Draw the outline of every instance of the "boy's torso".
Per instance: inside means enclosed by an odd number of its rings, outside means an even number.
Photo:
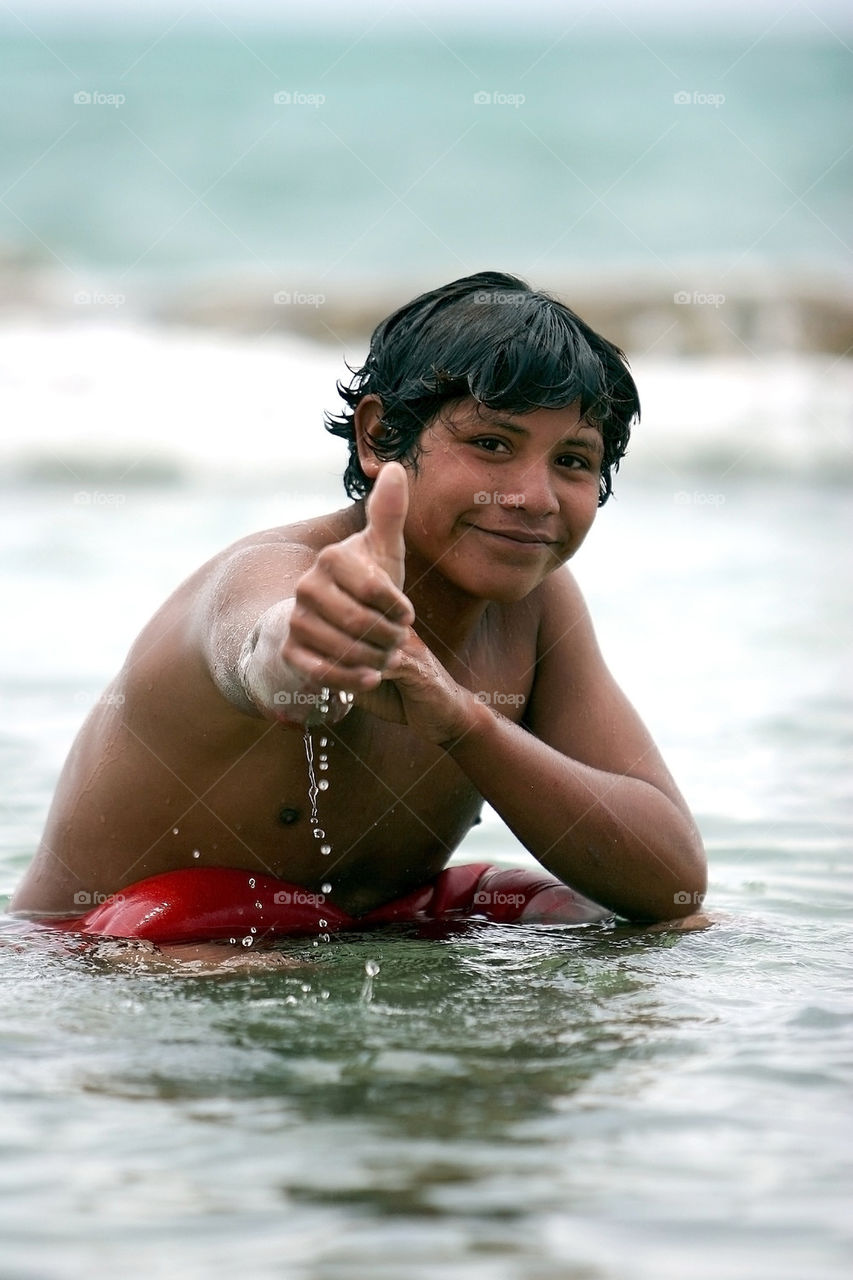
[[[104,698],[81,730],[59,783],[39,853],[11,905],[18,911],[80,913],[87,893],[93,903],[146,876],[190,866],[227,866],[265,873],[314,889],[331,882],[330,901],[355,916],[424,883],[440,871],[478,815],[482,799],[446,753],[399,726],[359,711],[357,706],[333,729],[312,729],[316,775],[330,784],[317,795],[318,823],[312,825],[306,750],[302,731],[248,716],[229,704],[214,684],[187,625],[188,601],[204,584],[205,566],[167,601],[133,647],[138,660],[128,663],[112,688],[119,697]],[[515,605],[490,604],[467,650],[448,669],[456,681],[486,698],[509,719],[521,721],[535,675],[538,620],[536,594]],[[328,757],[328,769],[318,770],[320,752]]]

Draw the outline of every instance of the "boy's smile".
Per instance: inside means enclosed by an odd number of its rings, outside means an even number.
[[[593,522],[598,505],[602,443],[598,430],[580,421],[577,407],[512,414],[489,410],[469,399],[453,406],[423,432],[416,470],[409,466],[409,511],[405,528],[407,551],[407,583],[414,590],[414,578],[439,575],[468,596],[506,602],[522,599],[550,573],[577,551]]]

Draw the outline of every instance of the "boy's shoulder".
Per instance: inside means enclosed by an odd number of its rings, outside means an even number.
[[[258,530],[242,536],[222,549],[207,562],[207,566],[214,566],[232,557],[257,549],[260,555],[266,549],[272,556],[286,550],[318,552],[326,546],[344,539],[364,526],[363,504],[353,504],[347,508],[302,520]]]

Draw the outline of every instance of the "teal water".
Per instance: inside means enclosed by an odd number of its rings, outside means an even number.
[[[842,488],[728,478],[723,503],[675,502],[671,489],[639,482],[625,469],[617,502],[605,509],[576,562],[609,663],[651,727],[697,815],[709,850],[711,930],[692,934],[644,934],[628,927],[475,927],[425,939],[398,930],[281,944],[294,968],[213,977],[148,970],[104,951],[48,943],[8,920],[0,926],[0,1222],[6,1275],[36,1280],[103,1274],[314,1280],[430,1280],[437,1275],[482,1280],[839,1280],[849,1272],[851,997],[850,750],[853,743],[849,507]],[[0,656],[4,820],[0,832],[0,892],[9,893],[37,841],[58,769],[77,726],[143,620],[176,579],[227,540],[272,521],[277,495],[248,489],[138,488],[121,507],[71,505],[69,487],[38,485],[5,495],[0,584],[18,622],[4,632]],[[492,814],[459,854],[519,861],[525,856]],[[319,488],[301,501],[327,510],[331,495]],[[679,477],[680,488],[712,487],[709,477]],[[367,962],[380,966],[366,990]]]
[[[206,12],[117,26],[79,19],[73,27],[34,17],[29,31],[9,15],[3,20],[2,67],[7,88],[0,110],[0,243],[61,273],[100,272],[125,293],[199,275],[275,275],[281,287],[321,290],[324,281],[453,277],[495,263],[546,280],[576,270],[638,266],[660,274],[686,263],[713,264],[723,274],[752,263],[830,267],[849,262],[850,158],[845,149],[853,99],[846,42],[814,16],[796,36],[752,26],[707,32],[626,25],[605,11],[567,14],[565,24],[509,30],[487,23],[469,31],[425,25],[413,11],[390,12],[364,28],[228,22],[230,29]]]

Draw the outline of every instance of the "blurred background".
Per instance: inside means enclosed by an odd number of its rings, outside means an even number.
[[[0,256],[4,478],[91,473],[95,460],[136,484],[149,476],[245,473],[265,481],[301,462],[338,471],[339,451],[325,443],[318,410],[378,319],[420,290],[478,269],[503,268],[559,295],[626,350],[642,381],[648,434],[665,453],[635,449],[637,468],[725,456],[756,472],[850,470],[849,365],[853,328],[850,288],[851,48],[853,25],[842,4],[698,3],[685,9],[665,0],[603,4],[469,0],[285,3],[134,3],[31,2],[0,13],[5,86],[0,116]]]
[[[421,290],[486,267],[513,272],[560,297],[627,351],[644,409],[611,499],[574,563],[612,671],[643,714],[697,817],[709,853],[712,931],[688,935],[484,927],[447,944],[359,938],[324,948],[318,972],[230,984],[98,972],[95,961],[17,943],[11,920],[0,928],[0,1142],[4,1260],[16,1277],[147,1276],[164,1265],[180,1277],[432,1278],[441,1263],[465,1280],[839,1279],[849,1274],[851,783],[853,745],[851,155],[853,16],[842,2],[486,0],[41,2],[0,5],[0,584],[6,619],[0,638],[0,894],[5,900],[33,853],[72,737],[151,614],[182,579],[234,538],[343,505],[344,446],[323,432],[322,411],[337,408],[335,381],[364,356],[373,323]],[[531,861],[493,812],[455,856]],[[375,1004],[359,995],[366,954],[383,962]]]

